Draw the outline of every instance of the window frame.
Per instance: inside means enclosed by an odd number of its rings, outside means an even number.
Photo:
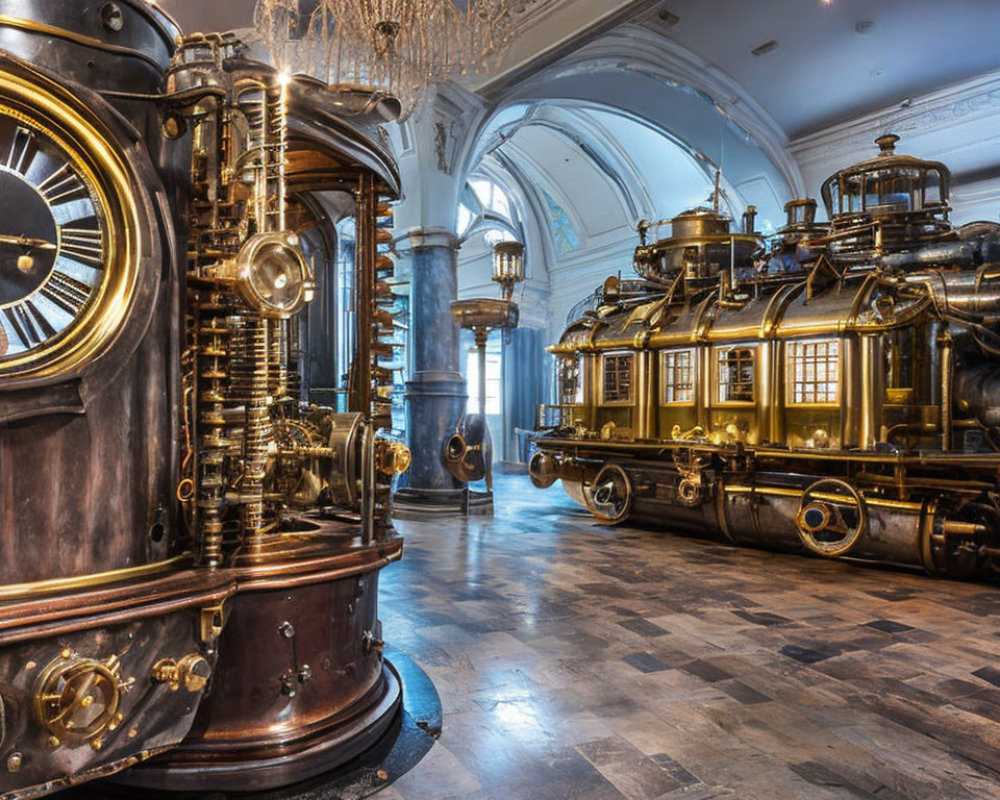
[[[600,406],[630,406],[635,404],[635,381],[636,353],[632,351],[620,350],[609,352],[601,353],[600,364],[600,381],[599,392]],[[611,358],[623,358],[627,358],[629,367],[628,372],[628,397],[623,400],[607,400],[607,361]]]
[[[752,407],[756,404],[758,397],[757,387],[758,381],[757,371],[759,364],[759,347],[757,343],[734,343],[730,344],[717,345],[712,348],[712,388],[713,406],[742,407]],[[752,377],[750,382],[751,394],[751,399],[727,399],[722,396],[723,387],[727,387],[733,384],[722,381],[720,356],[724,353],[731,353],[740,350],[745,350],[751,353]]]
[[[660,383],[659,401],[661,406],[692,406],[696,405],[698,386],[698,364],[696,348],[691,347],[687,348],[671,348],[661,350],[659,355]],[[685,354],[689,360],[686,366],[688,371],[690,399],[668,399],[668,389],[673,389],[676,395],[676,384],[672,379],[676,376],[678,367],[675,363],[673,367],[668,366],[668,359]]]
[[[785,348],[786,382],[785,401],[787,406],[795,408],[835,408],[839,406],[841,398],[841,362],[843,351],[842,340],[838,337],[824,337],[811,339],[787,341]],[[817,375],[812,381],[796,381],[795,370],[799,362],[806,364],[807,355],[797,350],[825,345],[828,349],[823,361],[826,371],[826,380],[821,381]],[[814,397],[819,395],[818,387],[822,384],[834,383],[834,399],[812,400],[796,400],[796,385],[812,383]],[[830,344],[835,347],[835,353],[831,364],[829,353]],[[813,366],[819,366],[818,356],[813,356]]]

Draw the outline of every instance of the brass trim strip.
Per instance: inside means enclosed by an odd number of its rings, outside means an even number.
[[[88,588],[159,574],[186,563],[190,564],[190,552],[166,560],[145,565],[73,577],[49,579],[33,582],[0,586],[0,600],[9,599]]]
[[[120,608],[106,613],[87,611],[85,620],[78,617],[64,617],[40,624],[34,624],[29,628],[13,628],[2,633],[3,646],[21,642],[74,633],[84,630],[128,624],[153,617],[160,617],[228,599],[233,596],[234,590],[231,585],[201,593],[181,595],[176,597],[147,604]]]
[[[247,592],[280,590],[343,579],[379,571],[390,564],[401,559],[402,553],[401,549],[374,561],[347,567],[335,568],[302,575],[291,575],[287,577],[241,577],[237,579],[235,596]]]
[[[80,34],[61,28],[35,21],[7,15],[0,15],[0,25],[28,32],[52,36],[66,40],[89,48],[140,59],[154,67],[158,72],[162,72],[164,67],[158,63],[150,56],[141,51],[126,47],[105,43],[98,39]]]

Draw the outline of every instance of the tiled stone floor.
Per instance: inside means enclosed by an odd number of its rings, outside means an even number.
[[[383,571],[381,607],[385,638],[413,658],[434,679],[444,707],[444,733],[414,770],[372,796],[378,800],[571,800],[855,798],[953,800],[1000,797],[1000,586],[944,581],[904,572],[758,551],[627,527],[601,528],[557,487],[539,492],[522,476],[500,477],[495,517],[398,522],[406,541],[403,561]]]

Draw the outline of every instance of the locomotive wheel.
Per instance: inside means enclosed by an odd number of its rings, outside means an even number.
[[[592,483],[583,485],[584,500],[589,511],[601,521],[611,524],[617,524],[625,520],[631,511],[633,496],[631,482],[622,468],[616,465],[606,465],[598,473]]]
[[[803,544],[812,552],[827,557],[843,556],[853,549],[867,527],[867,513],[863,499],[854,487],[842,480],[829,478],[816,481],[803,493],[795,520],[796,529]]]

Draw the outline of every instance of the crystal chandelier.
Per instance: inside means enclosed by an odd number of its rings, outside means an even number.
[[[404,118],[429,86],[452,76],[483,72],[495,68],[512,38],[515,7],[523,9],[523,0],[257,0],[254,17],[255,27],[269,49],[275,65],[289,72],[306,72],[338,88],[357,89],[393,95],[400,101]]]

